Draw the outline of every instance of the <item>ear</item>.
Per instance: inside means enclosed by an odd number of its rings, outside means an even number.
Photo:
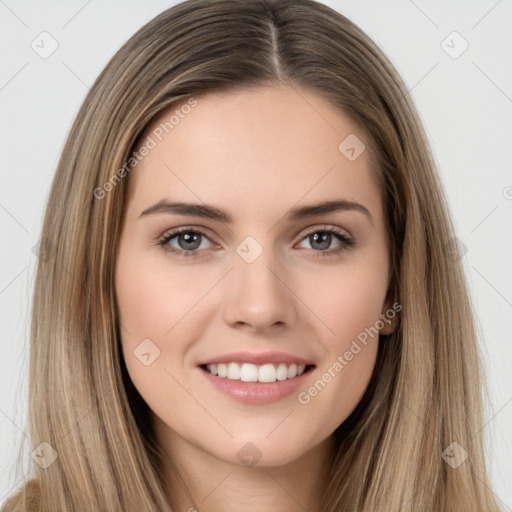
[[[394,303],[390,293],[381,313],[380,318],[385,325],[379,330],[379,334],[388,335],[394,332],[397,327],[398,323],[398,312],[402,309],[397,309],[393,307]]]

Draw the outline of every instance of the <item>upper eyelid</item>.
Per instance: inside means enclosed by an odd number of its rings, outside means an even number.
[[[336,231],[340,230],[346,232],[347,236],[352,237],[352,234],[345,228],[338,226],[326,224],[325,223],[322,225],[316,225],[304,229],[303,232],[305,231],[306,235],[313,232],[318,231],[329,231],[331,230]]]

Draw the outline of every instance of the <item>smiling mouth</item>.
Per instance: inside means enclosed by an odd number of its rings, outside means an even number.
[[[212,375],[229,380],[244,382],[272,383],[278,381],[283,381],[293,379],[312,370],[316,365],[303,365],[280,363],[268,363],[261,365],[257,365],[250,363],[242,363],[231,362],[224,363],[201,365],[200,368]]]

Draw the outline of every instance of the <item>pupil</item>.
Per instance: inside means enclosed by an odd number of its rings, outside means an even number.
[[[199,237],[201,235],[194,233],[195,234],[186,233],[181,235],[181,236],[185,241],[185,248],[194,250],[195,249],[201,244],[199,242],[198,244]],[[195,242],[197,245],[193,247],[192,248],[190,244],[194,244]]]
[[[319,238],[320,239],[319,243],[324,245],[321,247],[317,247],[320,249],[327,249],[330,244],[330,239],[331,235],[328,233],[323,233],[323,235],[318,236],[318,232],[312,235],[312,236],[314,243],[317,243]]]

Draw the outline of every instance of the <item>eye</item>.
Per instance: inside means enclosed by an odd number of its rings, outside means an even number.
[[[158,244],[166,251],[181,257],[198,257],[203,249],[207,249],[217,245],[213,243],[205,232],[199,229],[184,226],[173,230],[165,234],[159,239]],[[325,226],[311,230],[301,239],[301,242],[308,241],[315,256],[333,256],[355,245],[355,240],[338,228]],[[326,250],[332,245],[333,241],[337,242],[339,246],[330,250]],[[208,241],[212,246],[208,247],[208,243],[204,246],[204,241]]]
[[[317,228],[308,232],[302,241],[308,241],[316,256],[330,256],[341,252],[355,245],[354,239],[342,231],[338,228],[324,226],[323,228]],[[331,246],[333,241],[338,241],[338,246],[331,250],[326,250]]]
[[[209,247],[204,247],[203,241],[207,240],[211,242],[205,233],[201,230],[184,227],[180,227],[164,235],[157,243],[165,250],[181,257],[194,257],[199,256],[200,249],[206,249]],[[174,238],[178,246],[177,248],[170,243]]]

